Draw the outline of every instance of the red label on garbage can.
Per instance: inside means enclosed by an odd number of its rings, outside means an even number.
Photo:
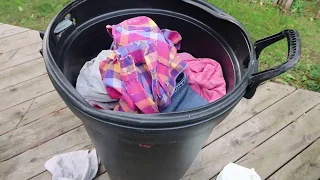
[[[143,144],[139,144],[140,147],[148,148],[148,149],[152,147],[152,145]]]

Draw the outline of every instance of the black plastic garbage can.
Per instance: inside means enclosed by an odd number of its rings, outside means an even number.
[[[68,5],[52,20],[43,36],[43,55],[48,73],[55,88],[71,110],[82,120],[89,135],[108,173],[112,180],[177,180],[181,178],[190,166],[214,127],[224,119],[238,103],[242,97],[251,98],[260,83],[286,72],[296,64],[300,57],[300,39],[298,33],[293,30],[285,30],[280,33],[258,41],[254,45],[246,31],[240,23],[232,17],[206,2],[198,0],[77,0]],[[181,52],[188,52],[197,57],[207,57],[217,60],[222,66],[227,85],[227,95],[219,100],[206,106],[182,112],[146,115],[107,111],[100,111],[93,108],[78,94],[74,87],[80,70],[84,63],[97,55],[101,50],[108,49],[112,41],[105,28],[106,24],[117,24],[123,21],[141,15],[148,16],[154,20],[160,28],[165,28],[179,31],[183,38]],[[288,57],[285,63],[277,67],[257,73],[259,53],[266,47],[284,38],[288,40]],[[59,32],[54,32],[55,27],[64,19],[70,19],[73,23],[69,28]]]

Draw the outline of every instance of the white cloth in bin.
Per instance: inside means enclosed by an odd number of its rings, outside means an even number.
[[[98,170],[99,164],[99,162],[97,154],[95,149],[93,149],[89,154],[89,150],[84,150],[72,152],[65,153],[60,155],[57,155],[52,158],[45,163],[45,167],[53,176],[52,175],[52,180],[91,180],[95,177]]]
[[[256,173],[254,169],[249,169],[238,165],[233,163],[229,163],[229,164],[225,166],[218,176],[216,180],[261,180],[260,176]]]
[[[102,50],[104,51],[100,52],[98,56],[90,61],[86,62],[82,68],[79,75],[77,79],[76,88],[76,89],[79,93],[91,106],[96,107],[98,106],[103,109],[113,109],[119,100],[110,98],[103,83],[100,72],[99,67],[99,63],[104,60],[106,60],[109,55],[114,51],[110,50]]]

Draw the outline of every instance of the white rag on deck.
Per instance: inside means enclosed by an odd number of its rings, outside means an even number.
[[[94,148],[89,154],[89,150],[83,150],[74,152],[70,152],[59,155],[57,155],[52,158],[45,163],[45,167],[49,172],[53,173],[52,180],[91,180],[95,177],[98,170],[99,164],[99,162],[96,151]]]
[[[254,169],[249,169],[238,165],[233,163],[229,163],[229,164],[225,166],[218,176],[216,180],[261,180],[260,176],[256,173]]]

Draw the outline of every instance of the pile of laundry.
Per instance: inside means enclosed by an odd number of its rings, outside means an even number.
[[[126,20],[116,25],[108,25],[107,30],[114,40],[109,50],[104,50],[95,58],[90,61],[86,62],[81,70],[77,80],[76,89],[89,104],[95,108],[103,110],[111,110],[125,112],[146,114],[175,112],[188,110],[200,107],[217,100],[226,94],[226,85],[220,64],[214,60],[207,58],[196,58],[186,52],[182,53],[178,53],[182,39],[181,35],[176,31],[165,29],[161,30],[153,20],[145,16],[141,16]]]

